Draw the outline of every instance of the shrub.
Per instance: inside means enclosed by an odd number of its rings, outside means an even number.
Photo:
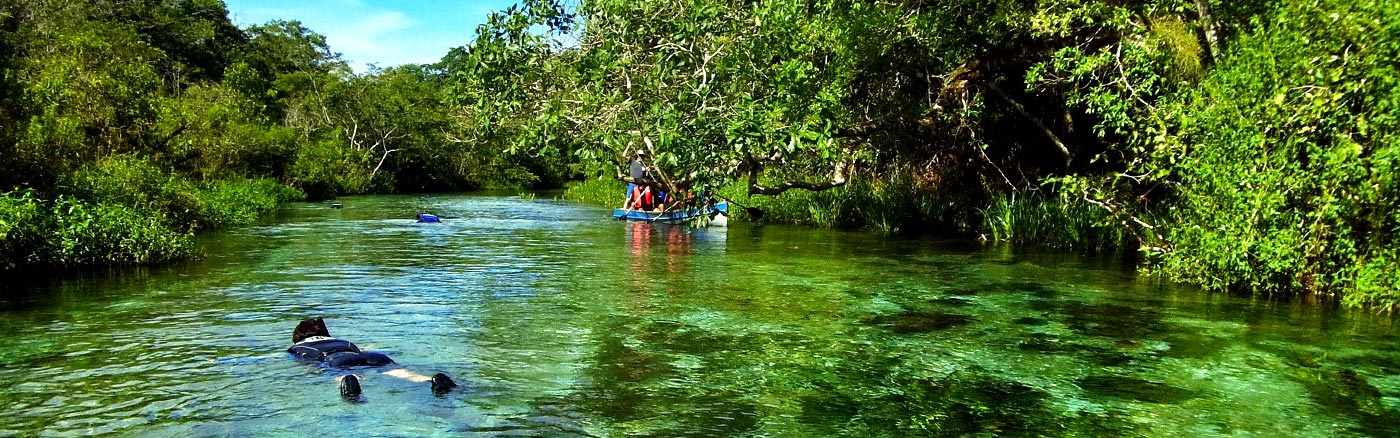
[[[129,207],[113,204],[90,204],[71,198],[62,198],[55,202],[52,212],[56,226],[49,238],[56,260],[65,265],[96,265],[153,263],[187,258],[193,254],[192,235],[172,229],[159,217],[143,213]]]
[[[67,178],[64,193],[99,204],[110,203],[119,204],[138,209],[156,211],[176,211],[192,203],[193,184],[178,175],[162,169],[155,163],[133,154],[125,154],[105,158],[88,165]]]
[[[198,191],[198,210],[195,216],[200,228],[219,228],[252,224],[263,215],[272,211],[282,202],[303,199],[305,195],[296,189],[282,185],[270,179],[231,179],[212,182]]]
[[[586,203],[611,206],[620,206],[625,195],[626,183],[611,179],[596,178],[570,183],[565,187],[564,198]]]
[[[47,226],[41,203],[34,198],[32,191],[0,193],[0,271],[31,264],[42,254]]]
[[[119,155],[99,161],[68,178],[68,195],[97,204],[110,204],[121,205],[165,220],[167,225],[188,231],[252,224],[258,217],[273,210],[279,202],[303,199],[304,195],[296,189],[281,185],[270,179],[228,178],[197,184],[177,174],[164,171],[149,161],[133,155]]]
[[[1400,194],[1396,162],[1400,154],[1400,69],[1394,61],[1400,54],[1400,5],[1392,1],[1284,1],[1278,12],[1232,43],[1234,50],[1221,57],[1218,67],[1180,107],[1166,114],[1180,129],[1158,149],[1158,160],[1180,176],[1179,199],[1167,228],[1172,250],[1164,255],[1161,268],[1172,277],[1214,289],[1248,290],[1253,292],[1296,291],[1342,295],[1347,302],[1393,309],[1400,301],[1395,272],[1399,266],[1394,247],[1400,231]]]

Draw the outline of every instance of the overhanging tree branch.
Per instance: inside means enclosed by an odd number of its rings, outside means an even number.
[[[1028,112],[1023,105],[1013,99],[994,84],[989,83],[987,87],[1004,100],[1014,109],[1023,116],[1035,124],[1051,141],[1058,149],[1064,158],[1064,163],[1065,169],[1069,167],[1071,160],[1071,154],[1067,147],[1051,129],[1041,121]]]

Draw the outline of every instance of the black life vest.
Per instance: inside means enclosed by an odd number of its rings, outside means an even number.
[[[347,352],[354,353],[360,353],[359,348],[351,342],[339,339],[319,336],[313,336],[291,346],[287,351],[295,355],[300,358],[315,361],[324,361],[329,356],[335,353]]]

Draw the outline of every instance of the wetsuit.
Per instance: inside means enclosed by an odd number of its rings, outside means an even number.
[[[393,360],[383,354],[370,352],[362,352],[351,342],[335,338],[320,336],[313,336],[305,338],[291,347],[286,351],[302,359],[326,363],[329,367],[375,366],[394,364]]]

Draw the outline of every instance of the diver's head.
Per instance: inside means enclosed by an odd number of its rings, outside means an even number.
[[[307,338],[314,336],[318,336],[331,337],[321,317],[315,318],[308,318],[300,322],[294,331],[292,340],[294,344],[298,343]]]

